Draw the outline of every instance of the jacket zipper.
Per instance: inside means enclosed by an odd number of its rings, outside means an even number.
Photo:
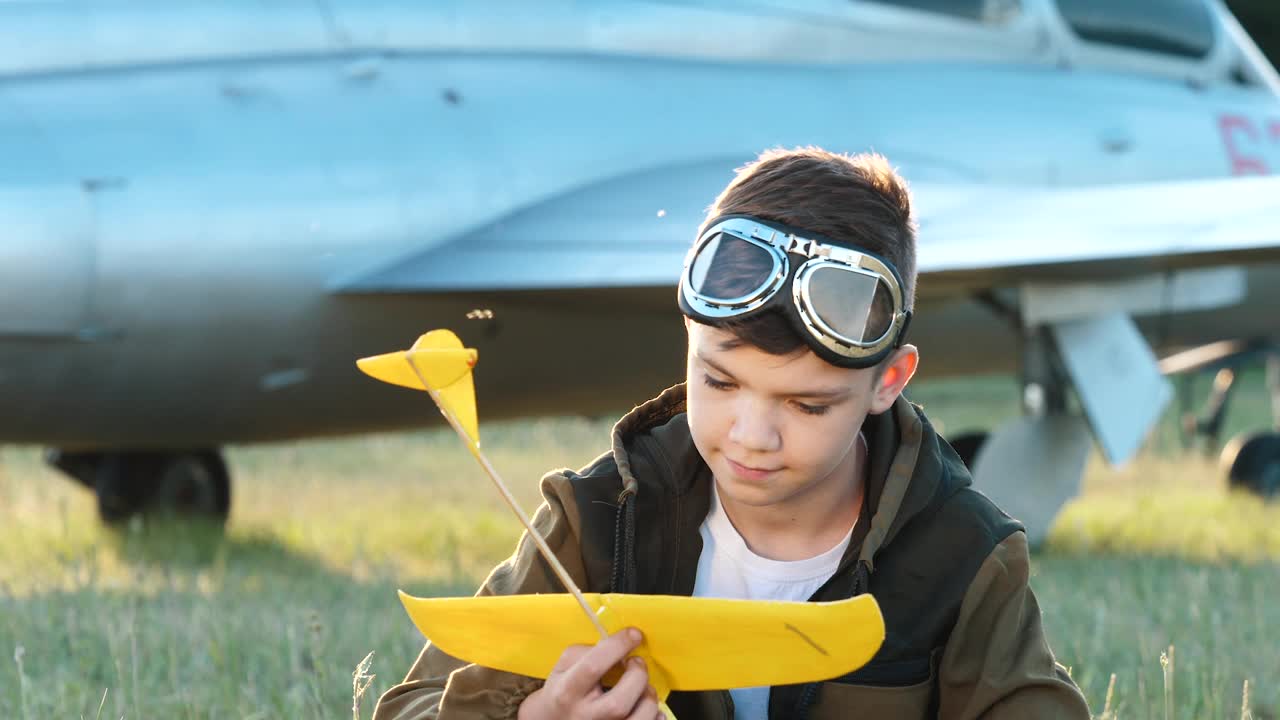
[[[724,712],[724,716],[725,720],[733,720],[735,715],[735,710],[733,701],[730,692],[726,690],[720,691],[720,695]]]

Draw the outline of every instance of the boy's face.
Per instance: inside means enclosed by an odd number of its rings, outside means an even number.
[[[828,364],[806,348],[789,356],[772,355],[747,344],[725,350],[721,343],[736,340],[730,332],[687,321],[689,354],[687,368],[688,420],[695,445],[713,473],[724,501],[755,507],[788,505],[809,497],[829,497],[839,483],[851,483],[855,475],[857,435],[866,416],[890,408],[915,369],[916,349],[908,344],[892,355],[880,379],[874,369],[845,369]]]

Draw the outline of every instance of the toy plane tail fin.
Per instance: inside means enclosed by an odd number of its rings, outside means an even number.
[[[479,446],[478,418],[472,371],[479,356],[475,349],[465,348],[459,338],[450,330],[434,330],[421,336],[409,350],[363,358],[357,361],[358,368],[370,376],[387,383],[430,392],[436,398],[442,412],[453,417],[469,436],[474,449]]]

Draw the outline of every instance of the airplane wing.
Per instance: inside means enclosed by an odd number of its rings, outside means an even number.
[[[440,292],[478,290],[523,290],[569,288],[674,287],[694,231],[703,217],[706,202],[732,175],[733,162],[727,159],[683,167],[671,167],[630,174],[559,194],[515,212],[486,225],[404,257],[394,258],[373,270],[337,281],[332,288],[341,293],[412,292]]]
[[[927,187],[921,191],[920,272],[930,276],[929,284],[975,289],[1031,280],[1078,280],[1116,277],[1179,268],[1280,258],[1280,177],[1256,177],[1093,187],[1078,189],[1028,189],[1001,187]]]
[[[919,218],[919,271],[930,296],[959,294],[1029,280],[1073,280],[1116,277],[1176,268],[1280,259],[1280,177],[1253,177],[1079,188],[1045,189],[985,185],[913,184],[913,201]],[[711,198],[727,178],[722,162],[709,162],[698,166],[633,174],[558,195],[479,228],[332,283],[337,293],[428,292],[674,286],[694,231],[706,209],[690,200]]]

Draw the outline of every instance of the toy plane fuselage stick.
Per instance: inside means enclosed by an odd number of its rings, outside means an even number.
[[[586,600],[582,592],[539,532],[535,528],[527,514],[520,508],[515,498],[490,462],[480,449],[479,439],[473,439],[449,409],[448,403],[444,402],[438,392],[429,384],[415,365],[411,362],[410,365],[445,418],[486,472],[511,510],[515,513],[527,531],[529,536],[564,586],[575,598],[600,635],[601,639],[607,638],[609,633]]]

